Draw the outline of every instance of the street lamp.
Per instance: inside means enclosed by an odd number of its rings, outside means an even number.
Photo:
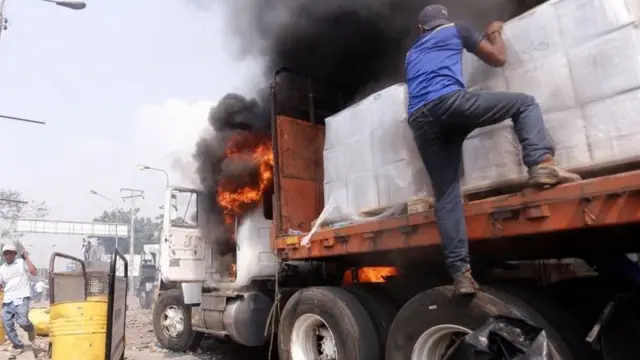
[[[151,167],[147,165],[142,164],[138,164],[137,166],[138,170],[142,171],[146,170],[150,170],[164,173],[166,180],[166,187],[168,188],[170,183],[168,174],[165,170],[158,168]]]
[[[67,8],[75,10],[81,10],[85,8],[86,8],[86,3],[83,1],[68,1],[46,0],[42,0],[42,1],[54,3],[56,5]]]
[[[28,202],[26,201],[11,199],[4,198],[0,198],[0,202],[6,202],[20,204],[28,204]]]
[[[85,1],[65,0],[40,0],[45,2],[49,2],[59,6],[75,10],[81,10],[87,7]],[[7,0],[0,0],[0,36],[4,30],[7,30],[7,20],[4,14],[4,10]],[[26,121],[27,122],[44,124],[43,122],[25,119],[13,118],[12,120]],[[7,118],[12,118],[11,116]]]
[[[110,202],[114,205],[114,209],[116,213],[116,224],[115,233],[116,231],[115,240],[115,249],[118,249],[118,245],[119,239],[118,230],[120,215],[120,210],[118,206],[117,202],[99,193],[94,190],[89,190],[89,194],[98,196]]]

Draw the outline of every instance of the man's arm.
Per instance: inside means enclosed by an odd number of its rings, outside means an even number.
[[[505,45],[501,35],[503,26],[503,22],[494,22],[489,25],[484,35],[480,33],[472,27],[464,22],[456,23],[456,27],[461,38],[465,49],[475,55],[484,62],[490,66],[495,67],[503,67],[506,63],[507,57]]]
[[[30,259],[29,255],[27,251],[24,251],[22,254],[27,266],[27,269],[30,275],[35,276],[37,275],[37,269],[34,265]]]

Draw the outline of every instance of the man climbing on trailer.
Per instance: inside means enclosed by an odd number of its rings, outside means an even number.
[[[540,108],[534,97],[523,93],[466,91],[462,71],[462,51],[467,50],[492,67],[501,67],[505,65],[507,56],[501,33],[504,23],[492,22],[482,34],[465,22],[450,22],[446,8],[441,5],[429,5],[419,13],[419,25],[421,36],[407,53],[405,66],[409,96],[409,123],[422,159],[431,179],[436,199],[435,212],[447,269],[453,279],[456,293],[460,295],[471,295],[476,293],[478,286],[471,274],[467,235],[460,183],[463,141],[475,129],[499,123],[510,118],[522,149],[522,159],[528,169],[529,185],[542,188],[580,180],[579,176],[561,169],[554,158],[555,146],[544,124]],[[485,154],[485,156],[500,156],[500,154]]]

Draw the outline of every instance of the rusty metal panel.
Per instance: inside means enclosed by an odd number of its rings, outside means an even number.
[[[287,232],[288,229],[304,231],[309,231],[311,228],[311,224],[318,216],[321,212],[323,207],[323,201],[322,184],[312,181],[288,178],[281,179],[281,200],[282,226],[283,232]]]
[[[286,233],[289,229],[305,231],[309,231],[312,223],[322,211],[323,205],[323,165],[324,127],[283,116],[279,116],[276,122],[278,138],[277,144],[278,162],[280,233]]]
[[[280,116],[277,121],[278,131],[278,150],[280,173],[281,178],[293,178],[314,181],[322,184],[323,178],[324,127],[305,122],[287,117]]]
[[[594,227],[604,227],[634,223],[640,223],[640,170],[616,175],[612,175],[561,186],[548,190],[541,191],[528,189],[523,192],[475,201],[465,204],[465,211],[469,240],[476,243],[492,239],[557,232]],[[404,248],[438,246],[440,241],[432,209],[424,212],[390,218],[333,229],[323,229],[314,234],[309,248],[299,246],[299,242],[293,241],[291,236],[277,239],[277,249],[289,259],[302,259],[400,249]]]

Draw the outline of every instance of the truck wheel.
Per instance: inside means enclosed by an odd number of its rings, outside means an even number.
[[[370,345],[378,342],[374,325],[363,307],[353,295],[341,288],[327,287],[314,287],[301,290],[294,294],[287,303],[283,311],[278,330],[278,351],[280,360],[314,360],[318,359],[329,360],[343,359],[354,360],[380,360],[379,347]]]
[[[163,347],[172,351],[181,352],[197,348],[202,340],[204,334],[194,331],[191,325],[191,309],[184,304],[181,292],[177,289],[172,289],[162,294],[159,298],[153,310],[153,324],[154,332],[158,341]]]
[[[561,337],[564,342],[569,348],[574,359],[583,359],[588,360],[596,358],[600,358],[585,340],[588,334],[590,329],[585,327],[575,316],[564,308],[550,297],[530,286],[524,286],[521,284],[501,284],[492,286],[493,289],[507,294],[511,297],[514,297],[530,306],[539,316],[549,323],[555,333]]]
[[[356,297],[356,298],[364,308],[373,322],[379,340],[380,348],[380,353],[384,354],[387,336],[392,323],[398,311],[398,306],[391,301],[382,294],[369,287],[354,285],[343,288]]]
[[[445,353],[457,342],[462,340],[465,335],[479,328],[493,315],[504,315],[519,318],[523,318],[544,329],[549,337],[553,350],[560,360],[582,360],[573,356],[567,345],[554,328],[531,307],[506,293],[484,287],[475,297],[465,297],[453,296],[453,286],[442,286],[418,294],[405,304],[396,317],[391,327],[387,341],[386,359],[442,359]]]

